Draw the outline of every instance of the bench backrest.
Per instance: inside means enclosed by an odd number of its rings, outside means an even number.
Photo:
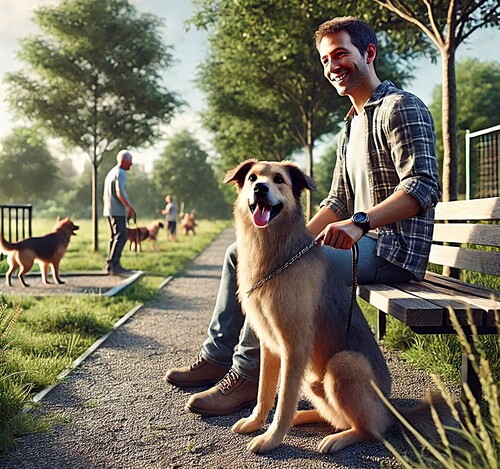
[[[500,196],[491,198],[475,199],[463,201],[441,202],[437,204],[433,240],[429,261],[435,264],[479,272],[485,274],[500,275],[500,253],[498,249],[500,245]]]

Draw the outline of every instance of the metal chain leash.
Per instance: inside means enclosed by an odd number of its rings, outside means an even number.
[[[359,248],[356,242],[352,247],[352,285],[350,303],[348,313],[348,317],[346,331],[346,336],[350,329],[354,304],[356,299],[357,281],[357,272],[359,253]],[[255,284],[246,293],[247,297],[255,290],[290,266],[294,262],[311,249],[317,243],[315,238],[311,243],[303,248],[283,265]]]
[[[255,290],[290,266],[294,262],[311,249],[316,243],[315,238],[311,243],[303,248],[296,254],[280,267],[258,282],[253,285],[246,293],[248,295]]]

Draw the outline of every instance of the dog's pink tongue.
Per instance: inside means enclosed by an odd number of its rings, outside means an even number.
[[[270,207],[266,205],[262,205],[258,204],[253,214],[253,218],[255,225],[261,227],[266,226],[269,222],[270,217],[271,207]]]

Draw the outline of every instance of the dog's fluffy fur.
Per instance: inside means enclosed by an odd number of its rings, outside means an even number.
[[[266,432],[253,438],[247,446],[250,451],[258,453],[269,451],[279,446],[290,426],[321,421],[329,423],[336,431],[319,442],[318,451],[331,454],[357,442],[380,437],[396,420],[372,387],[372,382],[389,398],[391,377],[382,354],[359,307],[355,303],[350,330],[346,335],[350,290],[330,266],[324,256],[324,248],[315,246],[289,267],[249,294],[251,287],[283,264],[314,239],[306,227],[300,197],[304,189],[315,189],[315,183],[295,165],[287,162],[276,163],[248,160],[226,174],[225,181],[235,183],[239,192],[234,208],[238,256],[237,275],[240,301],[250,323],[260,339],[261,357],[258,402],[251,415],[238,421],[232,428],[236,433],[252,433],[262,428],[274,404],[278,380],[280,384],[274,420]],[[424,432],[433,429],[430,402],[425,401],[416,408],[404,413],[406,418]],[[296,411],[301,390],[314,406],[313,410]],[[430,396],[433,405],[443,414],[448,409],[441,396]]]
[[[163,223],[159,222],[153,222],[149,227],[145,227],[127,228],[127,239],[129,242],[129,250],[135,249],[133,250],[137,253],[137,247],[142,253],[142,241],[151,240],[153,249],[156,251],[159,250],[157,239],[158,234],[160,230],[164,227]]]
[[[58,217],[52,232],[44,236],[27,238],[18,242],[9,242],[0,236],[0,247],[2,251],[8,255],[8,260],[9,268],[6,274],[6,284],[12,287],[11,278],[14,273],[19,269],[19,280],[24,287],[30,286],[24,281],[24,275],[31,270],[35,261],[39,263],[43,283],[48,285],[48,266],[52,265],[52,272],[55,283],[60,284],[64,283],[59,276],[59,264],[65,253],[72,235],[80,228],[72,222],[69,217],[62,219]]]
[[[197,225],[194,212],[190,212],[192,213],[186,213],[184,214],[181,222],[181,226],[183,229],[186,236],[188,235],[190,231],[195,235],[196,234],[195,229]]]

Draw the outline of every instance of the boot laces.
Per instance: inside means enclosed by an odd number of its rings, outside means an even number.
[[[240,378],[238,374],[235,370],[231,368],[225,376],[218,383],[222,392],[225,393],[231,390],[232,387],[236,385]]]
[[[198,367],[204,363],[206,362],[201,353],[200,353],[195,362],[190,365],[189,364],[189,369],[192,370]]]

